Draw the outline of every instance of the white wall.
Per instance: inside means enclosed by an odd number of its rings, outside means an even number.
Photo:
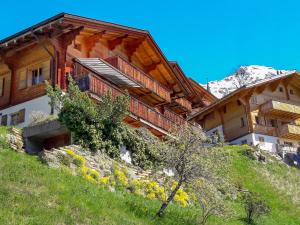
[[[251,145],[253,145],[254,139],[254,135],[255,134],[252,133],[248,134],[244,136],[234,140],[230,142],[231,144],[240,145],[244,143],[242,142],[246,142],[246,144]]]
[[[262,150],[264,150],[276,153],[277,149],[276,147],[278,143],[278,137],[264,135],[258,134],[254,134],[254,145],[259,145]],[[263,137],[264,138],[264,142],[263,143],[259,142],[259,137]]]
[[[24,122],[17,125],[18,127],[22,128],[28,126],[28,125],[31,121],[31,115],[33,111],[40,111],[48,115],[50,115],[51,109],[50,105],[48,104],[49,100],[49,96],[45,95],[23,103],[14,106],[1,110],[0,111],[0,115],[7,115],[7,124],[10,125],[11,117],[10,115],[15,113],[25,108],[25,120]]]
[[[223,126],[221,125],[219,126],[214,128],[208,131],[206,131],[206,133],[209,137],[210,136],[215,132],[217,132],[215,131],[219,132],[220,135],[224,136],[223,131]]]
[[[255,145],[253,146],[259,145],[262,150],[265,150],[271,152],[276,152],[276,148],[278,137],[269,136],[260,134],[252,133],[251,133],[244,136],[234,140],[229,143],[234,144],[235,144],[239,145],[243,143],[243,141],[246,141],[248,145]],[[264,142],[260,142],[258,138],[262,137],[264,138]]]
[[[262,150],[265,150],[271,152],[276,153],[278,141],[279,141],[280,145],[283,145],[285,140],[287,142],[292,142],[294,147],[296,148],[299,146],[299,142],[294,140],[287,139],[283,139],[278,137],[264,135],[260,134],[252,133],[250,134],[249,134],[234,140],[229,143],[239,145],[243,144],[241,143],[246,140],[248,145],[259,145]],[[263,137],[264,139],[264,143],[262,143],[259,141],[259,137]]]

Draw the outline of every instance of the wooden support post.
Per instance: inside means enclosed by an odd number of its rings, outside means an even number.
[[[80,32],[83,28],[84,27],[79,27],[66,33],[58,37],[50,39],[51,42],[55,50],[56,54],[56,63],[57,67],[55,72],[55,76],[56,84],[59,84],[61,88],[65,90],[67,87],[67,80],[65,72],[66,60],[67,49],[68,47],[76,37],[76,36],[80,34]]]
[[[8,104],[11,105],[14,103],[14,99],[17,88],[17,79],[16,75],[15,62],[12,60],[4,56],[4,54],[1,54],[1,59],[4,64],[9,68],[10,72],[11,80],[10,85],[10,89],[9,100]]]
[[[226,134],[224,125],[225,125],[224,117],[222,113],[222,111],[219,107],[219,109],[217,109],[217,111],[220,117],[221,121],[222,128],[224,140],[227,141],[227,135]]]
[[[287,100],[290,100],[289,89],[288,91],[287,83],[284,82],[284,92],[285,90]]]
[[[245,109],[245,113],[247,121],[248,127],[248,131],[249,133],[253,133],[253,123],[251,115],[250,106],[250,100],[251,96],[249,95],[250,96],[246,96],[243,101],[241,101],[243,104]]]

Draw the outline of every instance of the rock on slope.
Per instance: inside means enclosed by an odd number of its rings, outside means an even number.
[[[256,65],[251,65],[249,66],[242,66],[233,73],[226,77],[222,80],[210,81],[208,84],[211,93],[215,95],[217,98],[221,98],[235,90],[243,85],[252,84],[264,79],[279,75],[290,72],[292,71],[284,70],[277,70],[271,67],[262,66]],[[202,85],[206,88],[207,88],[207,83],[206,85]]]

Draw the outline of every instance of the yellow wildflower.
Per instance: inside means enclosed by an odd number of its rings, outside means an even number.
[[[110,177],[102,177],[101,179],[100,177],[99,183],[102,185],[107,185],[109,183],[110,179]]]
[[[76,155],[74,151],[70,149],[67,149],[66,152],[67,154],[73,157],[75,155]]]

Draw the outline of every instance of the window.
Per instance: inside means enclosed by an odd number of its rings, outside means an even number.
[[[0,79],[0,96],[3,96],[4,94],[5,79],[6,78],[2,77]]]
[[[17,125],[18,124],[18,120],[19,116],[18,118],[18,113],[13,113],[15,114],[11,114],[11,118],[10,125]]]
[[[246,140],[242,140],[241,143],[243,145],[247,144],[247,140],[245,139]]]
[[[19,74],[19,82],[18,89],[25,89],[27,86],[27,71],[28,70],[24,69],[20,71]]]
[[[293,147],[293,143],[291,142],[284,142],[284,146]]]
[[[260,120],[258,116],[255,116],[255,120],[256,124],[260,124]]]
[[[18,122],[21,123],[25,122],[25,109],[21,109],[23,110],[20,110],[18,114],[19,114]]]
[[[17,125],[21,123],[25,122],[25,109],[23,109],[15,113],[11,114],[11,118],[10,125]]]
[[[257,98],[258,97],[254,96],[252,97],[251,98],[251,103],[253,104],[257,104]]]
[[[31,71],[32,83],[31,81],[32,85],[36,85],[42,83],[44,80],[43,73],[43,69],[40,67]]]
[[[239,119],[241,119],[241,127],[245,127],[245,122],[243,117]]]
[[[1,126],[6,126],[7,124],[7,115],[2,115],[1,118]]]
[[[283,92],[283,88],[281,87],[279,87],[279,92]]]
[[[290,94],[293,95],[294,94],[294,90],[292,89],[290,89]]]
[[[50,60],[47,61],[42,63],[29,67],[26,80],[32,85],[35,85],[43,83],[46,80],[50,79]]]
[[[241,101],[239,100],[237,100],[238,107],[239,106],[241,105]]]
[[[223,113],[226,114],[227,113],[227,109],[225,105],[223,108]]]
[[[273,119],[272,120],[271,118],[270,123],[272,127],[277,127],[277,121]]]
[[[260,143],[264,143],[265,141],[264,137],[260,136],[259,137],[259,141]]]

